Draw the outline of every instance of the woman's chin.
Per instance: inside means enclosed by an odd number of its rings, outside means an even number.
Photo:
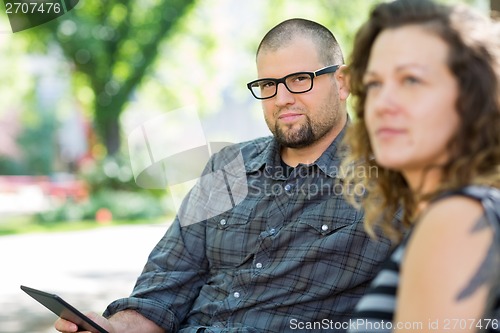
[[[377,163],[379,166],[392,171],[401,171],[404,167],[405,163],[399,159],[384,157],[386,158],[377,158],[375,159]]]

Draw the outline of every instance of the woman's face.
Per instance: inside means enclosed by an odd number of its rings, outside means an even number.
[[[423,170],[430,165],[442,164],[448,160],[447,145],[458,128],[459,118],[456,108],[458,89],[457,81],[447,66],[448,46],[441,38],[417,25],[408,25],[397,28],[384,30],[377,37],[372,48],[366,72],[362,80],[368,92],[365,104],[365,119],[370,140],[377,163],[386,168],[399,171],[411,182],[409,178],[421,175]]]

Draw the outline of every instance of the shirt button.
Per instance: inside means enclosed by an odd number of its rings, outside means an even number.
[[[221,220],[220,221],[220,225],[225,226],[227,223],[228,222],[224,219],[223,219]]]
[[[284,188],[286,192],[290,192],[292,188],[293,187],[289,184],[286,184]]]
[[[234,292],[233,296],[236,298],[239,298],[240,297],[240,293],[238,292]]]
[[[256,268],[261,269],[263,267],[262,263],[257,263],[256,266]]]
[[[324,226],[323,224],[321,228],[323,231],[327,231],[329,229],[328,225],[324,224]]]

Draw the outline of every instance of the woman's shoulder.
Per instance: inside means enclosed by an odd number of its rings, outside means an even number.
[[[492,236],[492,231],[485,219],[484,213],[484,209],[480,201],[473,198],[461,195],[450,195],[446,197],[431,203],[424,212],[417,223],[411,242],[418,246],[419,245],[423,246],[433,244],[438,247],[449,247],[462,249],[469,246],[473,247],[482,243]]]
[[[430,203],[426,210],[422,215],[418,224],[432,224],[432,227],[438,227],[441,225],[444,227],[452,226],[456,228],[464,227],[478,219],[478,218],[485,213],[481,202],[474,198],[458,194],[452,194],[441,199]]]
[[[488,258],[494,248],[494,230],[486,219],[484,209],[480,201],[467,196],[457,195],[451,195],[430,204],[420,218],[408,242],[405,263],[422,269],[422,273],[426,273],[443,277],[443,281],[446,285],[453,276],[463,276],[461,283],[466,283],[465,278],[478,273],[477,270]],[[455,283],[462,279],[455,278]],[[433,278],[428,282],[437,280]]]
[[[402,267],[401,302],[405,304],[405,311],[399,319],[418,314],[422,318],[432,315],[438,317],[458,318],[465,313],[471,318],[478,318],[484,310],[484,305],[488,296],[488,288],[495,269],[494,263],[496,259],[493,243],[494,232],[485,218],[484,209],[480,201],[461,195],[449,195],[430,204],[420,218],[415,227],[408,242]]]

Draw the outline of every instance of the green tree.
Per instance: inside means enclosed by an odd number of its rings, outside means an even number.
[[[175,31],[176,24],[190,8],[194,0],[109,0],[105,1],[95,0],[80,1],[76,8],[58,19],[44,26],[50,33],[51,39],[60,45],[66,58],[72,62],[75,73],[76,89],[90,87],[92,93],[90,99],[96,128],[109,154],[115,155],[120,150],[120,128],[119,117],[127,102],[144,77],[157,56],[158,47],[165,38]]]

